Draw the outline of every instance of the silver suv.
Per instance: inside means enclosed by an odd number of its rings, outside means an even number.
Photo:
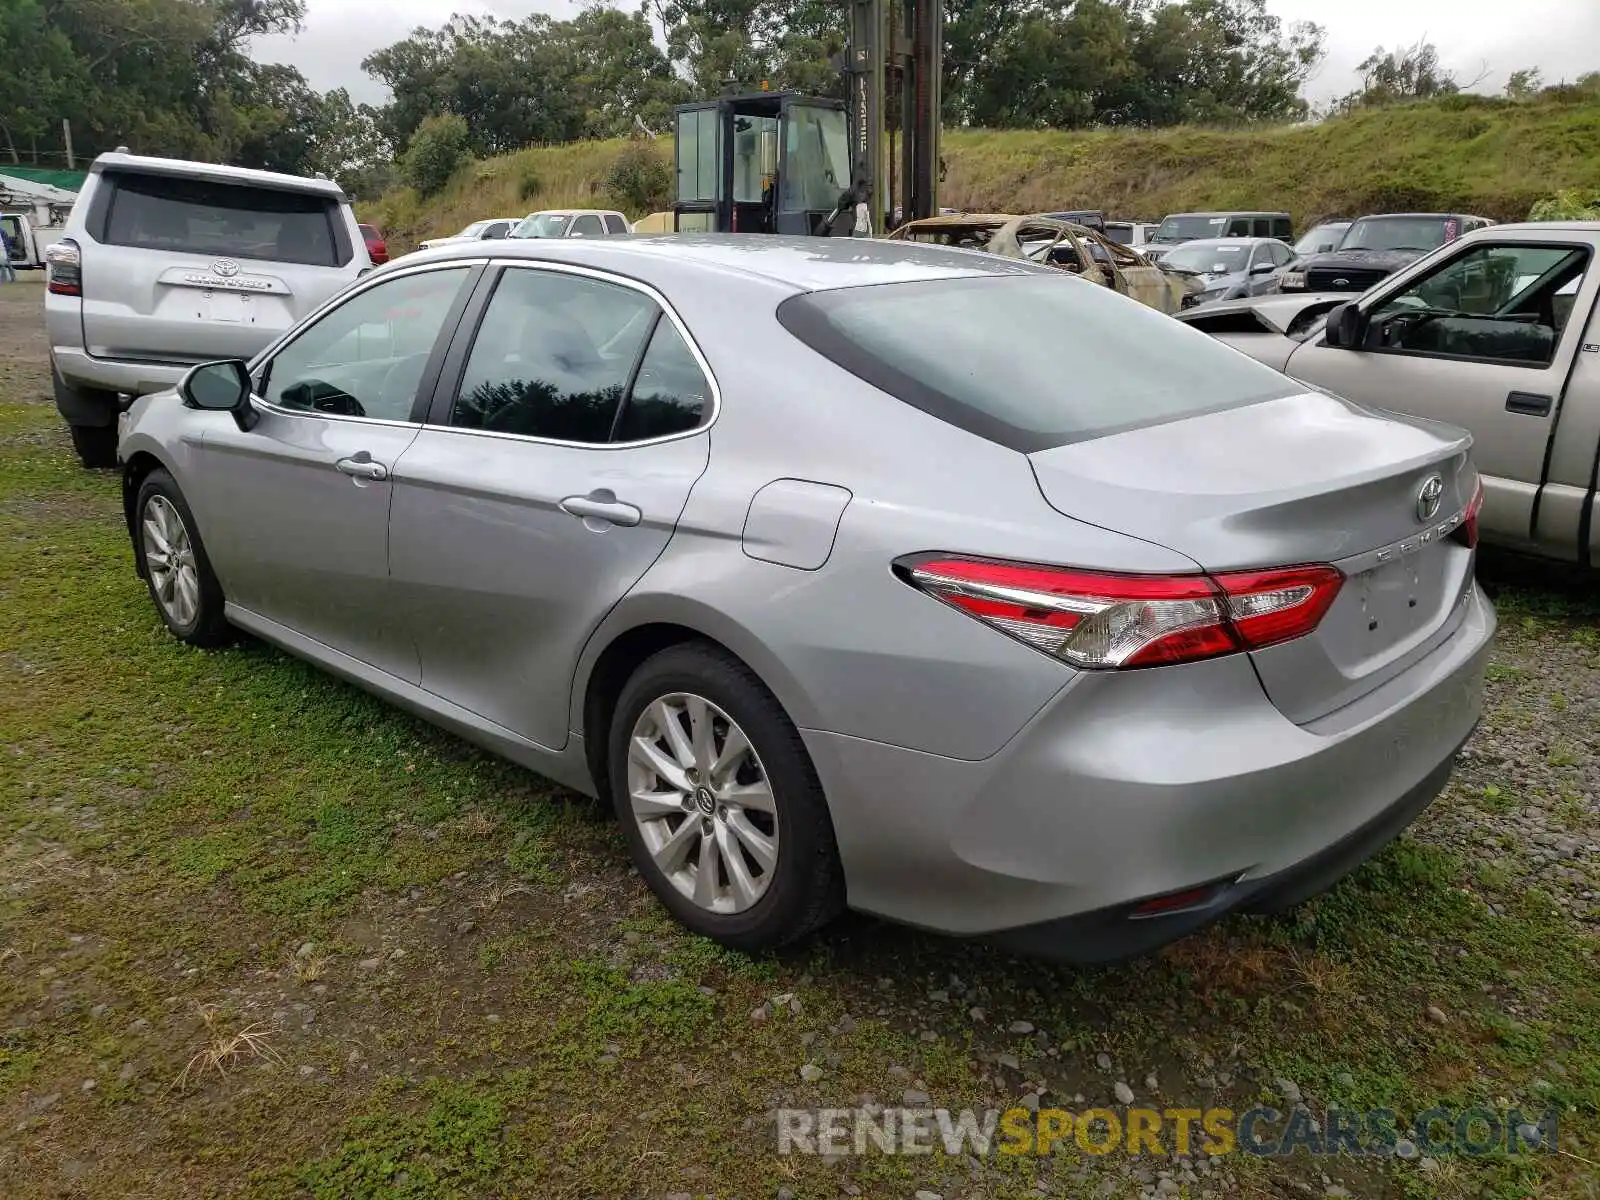
[[[47,249],[46,313],[57,407],[70,427],[75,448],[87,468],[115,465],[118,415],[136,396],[170,388],[197,362],[254,355],[372,265],[352,209],[338,185],[327,180],[117,152],[98,157],[71,212],[62,239]]]

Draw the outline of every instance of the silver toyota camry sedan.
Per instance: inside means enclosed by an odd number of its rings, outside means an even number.
[[[347,289],[254,360],[197,365],[178,389],[138,400],[120,437],[127,515],[138,570],[174,636],[207,647],[244,629],[531,769],[613,804],[641,875],[681,922],[730,946],[757,951],[807,934],[845,907],[1059,958],[1098,962],[1146,951],[1233,910],[1280,910],[1323,890],[1395,836],[1437,795],[1477,717],[1494,613],[1473,578],[1479,482],[1461,429],[1373,412],[1304,386],[1132,300],[1045,267],[911,243],[749,237],[469,243],[410,255]]]

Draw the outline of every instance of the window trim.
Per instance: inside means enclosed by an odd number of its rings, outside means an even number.
[[[422,427],[448,347],[452,343],[464,312],[480,286],[488,259],[470,258],[423,264],[367,278],[358,286],[336,294],[248,362],[251,385],[250,399],[252,406],[276,415],[418,429]],[[467,268],[464,281],[442,323],[433,345],[413,402],[411,416],[405,420],[327,413],[288,408],[271,402],[255,391],[255,381],[259,370],[311,328],[338,309],[377,287],[398,279],[447,270],[458,270]]]
[[[1593,276],[1596,257],[1588,243],[1519,239],[1500,242],[1487,239],[1451,256],[1432,270],[1409,274],[1404,284],[1377,297],[1361,312],[1369,322],[1377,310],[1387,303],[1447,269],[1457,261],[1479,251],[1500,248],[1522,248],[1579,251],[1584,255],[1583,277],[1586,286]],[[1532,371],[1551,371],[1560,364],[1572,324],[1570,319],[1553,346],[1550,360],[1544,363],[1480,356],[1453,355],[1430,351],[1380,347],[1355,347],[1348,351],[1355,353],[1516,368]],[[1459,247],[1464,234],[1453,241],[1444,243],[1425,258],[1448,247]],[[1316,344],[1327,349],[1325,332]],[[1582,329],[1571,335],[1581,339]]]
[[[529,444],[573,447],[596,451],[610,451],[662,444],[702,435],[714,425],[721,414],[722,394],[717,379],[693,334],[665,296],[650,284],[602,270],[549,261],[491,261],[474,292],[472,303],[457,324],[420,428],[458,435],[512,440]],[[599,443],[540,437],[530,434],[459,427],[449,424],[449,418],[485,313],[501,277],[512,270],[528,270],[580,277],[631,289],[654,301],[659,312],[630,371],[628,387],[619,403],[617,417],[625,410],[640,365],[663,315],[671,321],[709,385],[711,411],[694,428],[653,438]]]

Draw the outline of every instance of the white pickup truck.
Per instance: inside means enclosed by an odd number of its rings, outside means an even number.
[[[20,213],[0,212],[0,227],[5,233],[11,264],[15,269],[23,270],[43,269],[43,249],[61,236],[63,228],[59,225],[37,226],[29,216]]]
[[[1178,315],[1184,321],[1303,382],[1367,405],[1466,427],[1475,437],[1472,451],[1486,488],[1480,528],[1484,541],[1590,567],[1600,567],[1600,222],[1493,225],[1447,243],[1353,298],[1347,293],[1272,295],[1208,305]]]

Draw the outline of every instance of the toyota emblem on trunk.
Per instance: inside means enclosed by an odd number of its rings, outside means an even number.
[[[230,278],[237,275],[241,269],[238,263],[230,259],[223,258],[213,262],[210,268],[212,272],[219,277]]]
[[[1416,503],[1416,512],[1419,522],[1426,523],[1432,521],[1439,511],[1444,491],[1442,476],[1435,474],[1428,477],[1418,488]]]

